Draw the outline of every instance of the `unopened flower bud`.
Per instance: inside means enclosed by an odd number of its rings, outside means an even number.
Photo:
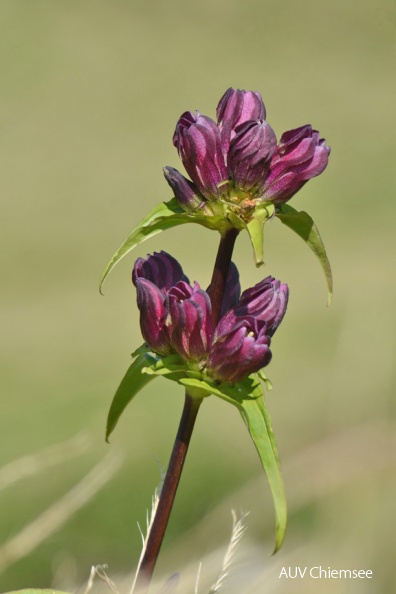
[[[186,360],[198,360],[207,354],[211,344],[213,332],[213,326],[211,314],[211,304],[208,294],[199,287],[198,283],[195,283],[194,288],[184,282],[179,282],[169,293],[167,300],[167,316],[165,321],[170,340],[173,350]]]
[[[132,274],[132,280],[137,290],[137,304],[140,311],[140,325],[143,337],[149,346],[158,354],[165,355],[172,351],[168,334],[165,325],[166,309],[165,304],[167,292],[179,282],[189,282],[178,261],[165,251],[148,255],[147,259],[139,258],[135,263]]]
[[[137,291],[137,302],[140,313],[140,324],[142,335],[146,343],[157,353],[161,355],[165,355],[170,353],[171,349],[168,336],[165,330],[165,294],[152,282],[143,278],[137,278],[135,283]]]
[[[202,195],[209,200],[219,197],[222,192],[222,184],[227,178],[227,174],[224,159],[221,148],[220,132],[215,122],[208,117],[202,116],[198,111],[196,116],[190,112],[185,112],[178,121],[174,135],[173,140],[188,174]]]
[[[267,176],[271,160],[276,150],[277,143],[275,133],[267,122],[260,120],[251,120],[238,126],[235,131],[236,133],[230,144],[227,161],[227,168],[229,176],[233,179],[236,187],[248,192],[254,190],[261,194],[264,187],[265,180]]]
[[[148,255],[147,259],[138,258],[135,263],[132,274],[132,282],[136,285],[137,280],[142,278],[150,281],[159,289],[166,292],[177,283],[182,280],[188,282],[187,278],[184,274],[181,266],[177,260],[165,251],[156,252],[152,255]]]
[[[187,212],[193,212],[202,207],[205,200],[194,184],[187,179],[177,170],[171,167],[165,167],[163,170],[165,178],[172,189],[175,197],[183,209]]]
[[[243,292],[238,303],[223,316],[217,326],[214,334],[212,347],[209,354],[208,363],[208,370],[216,379],[234,382],[239,381],[268,364],[271,358],[270,343],[270,338],[282,320],[286,310],[288,298],[288,287],[272,277],[267,277],[255,286]]]
[[[234,383],[242,380],[252,373],[256,372],[270,362],[272,355],[270,349],[270,338],[266,333],[265,323],[260,323],[254,317],[250,316],[241,320],[226,333],[219,336],[215,337],[213,345],[208,358],[208,371],[215,379]]]
[[[310,126],[306,125],[296,129],[285,132],[282,136],[276,153],[271,161],[269,173],[265,183],[263,198],[276,204],[281,204],[289,200],[307,181],[323,172],[327,165],[330,152],[330,148],[325,145],[325,140],[319,138],[319,133]]]
[[[223,154],[227,155],[230,143],[235,134],[235,127],[250,120],[265,120],[266,115],[265,108],[260,93],[229,88],[220,100],[216,111],[218,124],[221,131],[221,137]]]
[[[259,283],[243,292],[238,304],[234,309],[236,318],[251,315],[266,323],[266,334],[272,337],[281,322],[286,312],[289,294],[288,284],[283,284],[278,280],[270,276],[268,276]]]

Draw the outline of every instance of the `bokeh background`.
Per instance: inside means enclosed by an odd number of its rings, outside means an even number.
[[[162,248],[179,258],[190,278],[208,284],[218,241],[216,234],[194,226],[179,227],[150,239],[119,265],[106,284],[104,298],[98,294],[98,279],[107,261],[130,230],[155,204],[172,196],[162,176],[162,165],[180,166],[170,139],[180,113],[196,109],[213,117],[218,99],[229,86],[261,91],[269,121],[279,137],[284,130],[312,122],[333,147],[328,169],[293,198],[293,207],[309,211],[321,231],[334,271],[335,296],[328,309],[324,279],[318,263],[300,239],[276,221],[266,227],[266,268],[255,269],[247,236],[240,236],[235,256],[245,288],[270,273],[289,283],[292,297],[285,322],[273,342],[274,359],[267,371],[275,387],[267,397],[283,465],[290,515],[286,542],[276,557],[270,557],[275,532],[271,496],[254,449],[236,411],[212,397],[205,403],[199,419],[158,568],[160,580],[180,570],[182,578],[181,593],[193,593],[191,582],[202,560],[201,593],[217,573],[231,530],[231,509],[249,511],[247,529],[227,592],[382,593],[394,590],[396,453],[394,387],[396,296],[395,265],[395,5],[391,0],[325,1],[155,0],[1,0],[0,11],[1,311],[0,590],[48,586],[72,590],[87,582],[91,565],[108,563],[108,574],[124,593],[141,550],[137,521],[144,526],[146,509],[168,459],[183,402],[182,390],[161,379],[151,384],[126,411],[109,445],[104,444],[105,418],[115,390],[141,340],[130,272],[134,258]],[[282,566],[372,569],[373,580],[279,580]]]

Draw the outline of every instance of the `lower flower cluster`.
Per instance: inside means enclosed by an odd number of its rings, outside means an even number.
[[[156,354],[163,356],[176,353],[186,361],[190,362],[216,380],[235,383],[258,371],[270,362],[272,355],[270,348],[271,338],[284,317],[288,300],[288,286],[270,276],[241,294],[238,271],[233,262],[230,267],[219,321],[217,325],[213,323],[210,296],[196,281],[192,287],[179,264],[169,253],[162,251],[149,256],[145,259],[139,258],[134,265],[132,279],[137,291],[137,302],[140,313],[140,326],[145,341]]]

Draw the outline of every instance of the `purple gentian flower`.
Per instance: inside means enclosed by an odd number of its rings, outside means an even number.
[[[221,142],[220,131],[215,122],[208,117],[201,115],[197,110],[196,115],[190,112],[185,112],[179,120],[174,134],[173,141],[188,173],[201,194],[209,200],[220,196],[221,192],[220,186],[227,178],[227,172],[221,148]]]
[[[132,280],[137,290],[137,303],[140,311],[145,313],[140,318],[140,325],[143,337],[155,352],[161,355],[171,354],[172,350],[168,335],[164,331],[166,313],[165,302],[168,289],[180,282],[189,282],[177,260],[165,252],[160,252],[148,257],[146,260],[139,258],[135,263],[132,274]]]
[[[320,174],[326,168],[331,147],[326,146],[325,140],[319,138],[319,132],[313,129],[309,124],[296,129],[285,132],[282,136],[276,153],[272,159],[268,176],[266,180],[263,195],[263,199],[279,204],[286,202],[310,179]]]
[[[169,336],[170,343],[175,351],[185,360],[193,360],[198,361],[206,354],[211,344],[213,333],[213,324],[211,314],[211,304],[208,294],[200,288],[199,284],[195,282],[193,288],[187,283],[182,281],[173,286],[169,291],[167,301],[167,315],[165,321],[165,328]]]
[[[310,179],[320,174],[326,168],[330,150],[312,127],[308,125],[283,133],[278,147],[274,131],[265,120],[266,112],[261,95],[257,92],[229,89],[222,97],[217,108],[217,124],[210,118],[199,113],[185,112],[178,121],[173,140],[192,183],[173,168],[164,168],[165,176],[181,206],[189,213],[205,208],[205,201],[224,201],[240,207],[236,212],[244,219],[244,206],[248,207],[246,213],[247,221],[251,213],[251,206],[257,206],[262,202],[285,203]]]
[[[235,131],[235,135],[230,144],[227,160],[227,169],[230,179],[234,180],[234,185],[238,188],[247,192],[255,191],[258,195],[262,193],[270,165],[271,160],[276,151],[277,140],[274,132],[267,122],[260,120],[251,120],[238,126]]]
[[[137,300],[140,313],[140,322],[143,336],[148,345],[161,356],[177,352],[184,360],[192,362],[216,380],[235,383],[268,364],[271,358],[270,344],[271,338],[284,316],[288,298],[288,287],[272,277],[268,277],[252,288],[244,291],[240,297],[239,275],[235,265],[231,264],[219,322],[215,329],[213,325],[211,304],[208,292],[201,289],[197,282],[192,287],[183,273],[181,266],[172,256],[162,251],[144,260],[140,258],[135,264],[132,277],[137,289]]]
[[[176,198],[185,211],[191,213],[204,206],[205,200],[191,181],[187,179],[177,170],[171,167],[167,167],[163,169],[165,178],[172,189]]]
[[[256,318],[248,317],[235,324],[226,334],[220,335],[216,335],[213,346],[209,354],[208,363],[208,372],[216,379],[222,381],[228,381],[234,383],[242,380],[252,373],[256,372],[265,366],[270,362],[272,355],[269,347],[271,339],[266,333],[266,328],[264,323],[260,324]]]
[[[231,141],[235,135],[235,131],[238,126],[252,120],[265,120],[266,112],[260,93],[256,92],[240,90],[236,90],[229,88],[220,100],[216,110],[218,125],[221,132],[222,146],[223,152],[226,158]]]

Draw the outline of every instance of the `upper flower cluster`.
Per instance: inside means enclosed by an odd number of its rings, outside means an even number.
[[[271,202],[277,205],[286,202],[310,179],[320,174],[326,167],[330,150],[319,136],[318,132],[309,125],[285,132],[277,145],[276,135],[265,119],[266,114],[261,95],[257,92],[229,89],[222,97],[217,108],[217,124],[212,119],[197,112],[184,112],[176,125],[173,142],[192,181],[188,180],[178,171],[170,167],[164,169],[165,176],[181,206],[189,213],[201,208],[207,214],[219,212],[219,203],[227,203],[239,216],[246,219],[253,208],[263,202]]]
[[[270,276],[240,295],[239,275],[236,266],[232,264],[229,272],[219,323],[214,327],[209,295],[196,282],[191,287],[180,265],[174,258],[162,251],[146,258],[137,260],[133,270],[132,279],[137,289],[137,301],[140,312],[140,324],[144,339],[155,352],[163,356],[173,353],[179,354],[183,359],[194,363],[199,370],[206,371],[213,379],[235,383],[268,364],[271,358],[270,344],[271,338],[284,316],[288,299],[288,286]]]

